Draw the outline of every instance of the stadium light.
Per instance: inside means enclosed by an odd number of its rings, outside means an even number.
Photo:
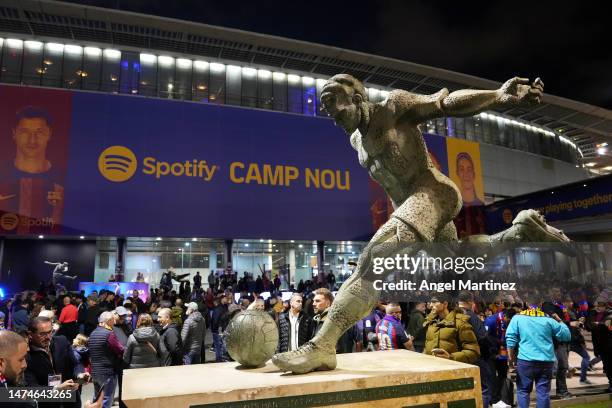
[[[25,47],[32,50],[38,50],[42,49],[43,45],[43,43],[38,41],[25,41]]]
[[[102,50],[100,48],[94,47],[85,47],[84,49],[85,55],[93,57],[97,57],[101,55]]]
[[[257,70],[253,68],[243,67],[242,70],[242,74],[247,77],[252,77],[256,76],[257,72]]]
[[[156,56],[151,54],[141,53],[140,56],[140,62],[143,63],[151,64],[155,63],[157,58]]]
[[[18,39],[7,39],[6,42],[8,47],[11,48],[22,48],[23,46],[23,41]]]
[[[272,75],[270,71],[266,70],[258,70],[258,74],[259,78],[264,79],[270,79]]]
[[[222,72],[225,70],[225,66],[224,64],[216,63],[211,63],[210,66],[210,70],[214,72]]]
[[[192,62],[190,59],[180,58],[176,60],[176,64],[178,68],[183,69],[190,69],[192,66]]]
[[[158,62],[160,66],[170,66],[174,64],[174,58],[169,56],[159,56],[158,58]]]
[[[55,43],[47,43],[46,46],[46,48],[50,51],[58,53],[63,52],[64,48],[64,46],[63,44]]]
[[[209,65],[209,63],[205,61],[197,60],[193,63],[195,69],[197,70],[201,70],[202,71],[208,69]]]
[[[75,45],[65,45],[64,49],[66,53],[71,54],[77,55],[78,54],[82,54],[83,49],[81,46]]]
[[[113,49],[105,49],[104,52],[104,56],[109,59],[120,59],[121,55],[121,52],[117,50]]]

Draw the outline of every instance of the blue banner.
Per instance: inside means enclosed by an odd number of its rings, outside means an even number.
[[[568,220],[592,216],[603,215],[612,213],[612,176],[608,175],[595,178],[539,192],[528,194],[494,203],[485,208],[487,229],[488,233],[494,233],[509,227],[514,217],[522,210],[531,208],[539,211],[550,222]]]
[[[3,121],[0,148],[0,233],[27,235],[43,233],[63,235],[142,236],[348,240],[367,239],[372,233],[367,172],[359,166],[356,152],[351,148],[348,137],[328,119],[245,108],[117,95],[5,86],[0,86],[3,105],[0,111]]]

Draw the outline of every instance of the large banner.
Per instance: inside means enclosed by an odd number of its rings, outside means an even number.
[[[532,193],[497,202],[486,207],[487,229],[489,233],[497,232],[509,227],[514,217],[522,210],[531,208],[539,211],[550,222],[569,220],[578,218],[605,215],[612,213],[612,175],[595,178],[555,188],[556,189]]]
[[[457,216],[454,221],[459,238],[463,238],[472,235],[485,233],[486,228],[485,221],[486,219],[484,209],[484,190],[480,154],[480,145],[475,142],[460,139],[448,138],[447,143],[449,177],[453,180],[460,190],[463,204],[461,211]]]
[[[367,172],[361,168],[347,136],[328,119],[258,110],[127,96],[8,86],[0,86],[0,155],[0,234],[35,234],[241,238],[364,240],[372,234],[371,211]]]

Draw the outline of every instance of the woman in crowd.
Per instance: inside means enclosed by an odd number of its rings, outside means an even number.
[[[124,362],[131,368],[138,368],[159,367],[159,333],[154,329],[152,319],[149,314],[141,314],[138,319],[137,324],[137,329],[129,336],[124,355]]]

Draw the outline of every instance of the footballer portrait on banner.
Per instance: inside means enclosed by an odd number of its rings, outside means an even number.
[[[24,235],[49,233],[56,234],[61,230],[65,198],[65,182],[67,166],[68,142],[70,122],[71,96],[70,92],[38,89],[33,88],[25,92],[16,92],[16,88],[2,86],[0,91],[5,102],[0,109],[0,233]]]

